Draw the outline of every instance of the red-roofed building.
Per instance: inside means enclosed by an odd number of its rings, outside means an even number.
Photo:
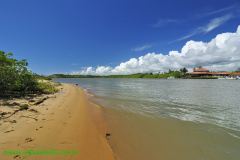
[[[193,72],[209,72],[209,70],[200,66],[201,67],[193,68]]]
[[[189,73],[189,75],[191,75],[193,77],[222,77],[233,76],[233,74],[234,74],[236,73],[226,72],[210,72],[207,68],[199,67],[197,68],[193,68],[193,72]],[[234,76],[238,76],[239,75],[234,75]]]
[[[206,76],[204,77],[208,76],[211,76],[211,72],[209,72],[209,70],[200,66],[200,67],[193,68],[193,72],[189,73],[192,77],[201,77]]]
[[[230,76],[236,77],[240,77],[240,72],[235,72],[230,74],[232,75]]]

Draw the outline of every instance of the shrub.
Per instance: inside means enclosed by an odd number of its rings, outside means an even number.
[[[50,82],[46,81],[39,81],[37,87],[40,91],[42,93],[47,94],[51,94],[57,92],[58,90],[54,84]]]
[[[12,58],[13,54],[11,53],[6,53],[2,51],[0,51],[0,96],[22,96],[27,94],[38,93],[52,93],[56,90],[54,86],[50,84],[46,84],[40,83],[39,84],[37,76],[35,75],[30,71],[27,69],[28,64],[26,60],[19,60]]]

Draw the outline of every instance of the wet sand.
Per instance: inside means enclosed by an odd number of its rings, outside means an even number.
[[[147,160],[145,159],[154,160],[238,160],[240,156],[239,150],[240,146],[240,139],[229,134],[229,131],[223,128],[208,124],[203,124],[167,118],[151,117],[141,115],[111,108],[105,108],[104,112],[112,134],[110,141],[112,148],[118,159],[123,160]]]
[[[108,132],[105,122],[102,115],[102,109],[88,100],[83,90],[73,85],[64,84],[62,90],[53,97],[48,99],[39,105],[30,106],[30,107],[38,112],[29,111],[29,110],[19,112],[7,119],[0,120],[0,158],[5,160],[10,159],[60,159],[105,160],[114,160],[114,155],[110,146],[105,136],[106,132]],[[76,150],[80,153],[76,155],[41,155],[23,156],[19,155],[9,156],[3,154],[3,150],[29,150],[27,149],[40,150],[48,150],[52,149],[57,150]]]

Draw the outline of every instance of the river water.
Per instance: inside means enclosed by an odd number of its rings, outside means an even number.
[[[117,79],[97,78],[87,79],[82,79],[54,79],[59,82],[78,84],[87,91],[94,101],[104,107],[105,113],[111,129],[112,135],[110,142],[119,159],[128,160],[133,159],[148,159],[152,160],[163,159],[240,159],[240,80],[183,80],[177,79],[173,80],[157,79]]]

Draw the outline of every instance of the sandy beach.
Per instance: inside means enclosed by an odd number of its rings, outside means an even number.
[[[32,105],[28,110],[20,111],[9,118],[3,119],[0,120],[0,159],[68,159],[97,160],[114,160],[114,155],[106,137],[108,131],[102,115],[102,109],[88,100],[83,90],[76,86],[64,84],[61,87],[61,91],[53,95],[49,96],[49,98],[39,105]],[[3,154],[4,151],[9,150],[30,150],[28,149],[37,150],[71,150],[78,151],[78,154],[72,155],[10,155]],[[1,111],[7,107],[1,106]]]

